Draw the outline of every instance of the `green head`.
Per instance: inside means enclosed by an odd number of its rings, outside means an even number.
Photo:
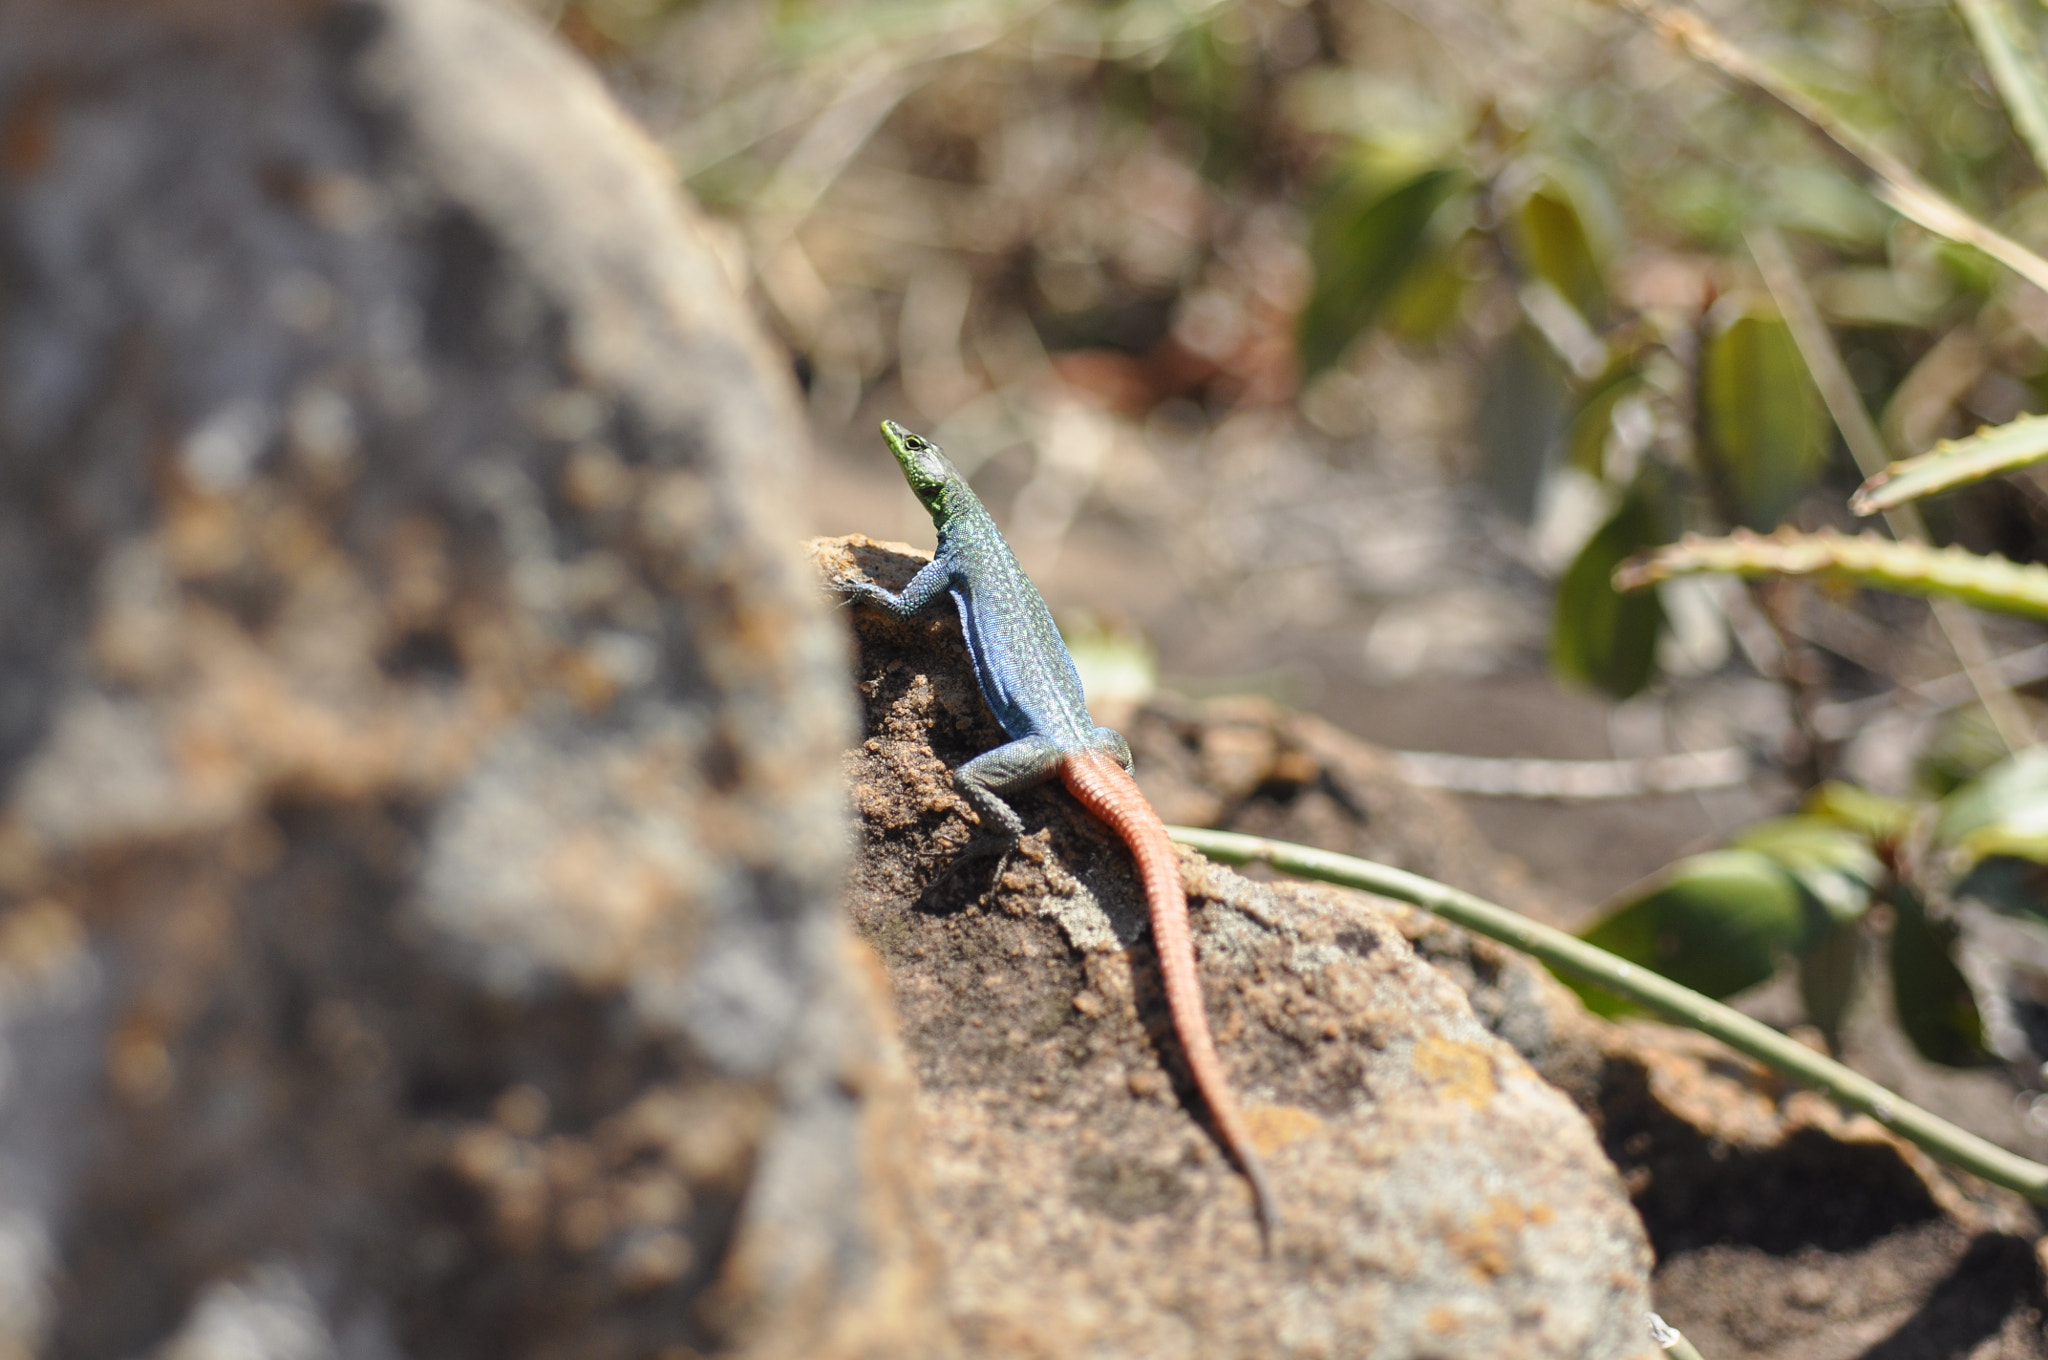
[[[965,487],[964,479],[938,446],[892,421],[884,419],[881,423],[881,432],[898,462],[911,489],[933,518],[935,525],[943,528],[953,509],[947,503],[950,488]]]

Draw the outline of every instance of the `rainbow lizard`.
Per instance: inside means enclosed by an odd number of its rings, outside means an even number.
[[[1026,829],[1007,796],[1057,776],[1085,808],[1116,831],[1135,859],[1148,903],[1153,938],[1174,1028],[1192,1076],[1226,1148],[1253,1188],[1262,1235],[1268,1246],[1278,1223],[1275,1200],[1214,1047],[1202,997],[1177,859],[1160,817],[1130,776],[1131,750],[1121,734],[1093,723],[1073,660],[1043,600],[966,479],[935,444],[886,419],[881,432],[937,530],[937,553],[898,594],[853,576],[835,583],[847,593],[907,621],[948,593],[957,607],[975,678],[990,709],[1010,741],[965,763],[953,773],[956,785],[976,813],[984,831],[961,857],[1012,846]]]

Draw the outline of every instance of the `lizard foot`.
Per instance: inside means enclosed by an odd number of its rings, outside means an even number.
[[[997,860],[992,878],[999,878],[1010,853],[1016,847],[1016,841],[1008,837],[996,835],[977,835],[955,852],[947,866],[926,885],[920,897],[928,897],[950,881],[963,869],[976,862],[993,856]]]

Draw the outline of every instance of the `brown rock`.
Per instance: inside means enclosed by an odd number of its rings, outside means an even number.
[[[2040,1325],[2048,1310],[2034,1244],[2040,1230],[2037,1213],[2017,1196],[1948,1170],[1866,1117],[1847,1115],[1816,1094],[1793,1088],[1701,1036],[1641,1022],[1589,1025],[1566,1042],[1599,1052],[1598,1079],[1578,1091],[1603,1126],[1603,1139],[1623,1170],[1659,1255],[1656,1289],[1660,1310],[1707,1354],[1754,1354],[1805,1360],[1866,1355],[1909,1356],[1982,1355],[2019,1360],[2048,1355]]]
[[[2038,1212],[2015,1196],[1946,1170],[1869,1119],[1847,1117],[1820,1097],[1789,1085],[1704,1037],[1649,1022],[1615,1025],[1588,1015],[1576,998],[1531,961],[1414,909],[1388,903],[1386,910],[1419,956],[1457,983],[1482,1023],[1570,1095],[1594,1121],[1608,1154],[1620,1166],[1658,1257],[1655,1305],[1710,1357],[1752,1355],[1794,1360],[1967,1355],[2015,1360],[2047,1355]],[[1133,727],[1141,777],[1160,805],[1208,809],[1221,825],[1380,859],[1480,892],[1535,917],[1558,919],[1549,898],[1478,839],[1450,799],[1405,785],[1381,752],[1316,720],[1247,699],[1191,707],[1168,699],[1141,712]],[[1213,727],[1235,728],[1234,745],[1275,752],[1271,771],[1224,784],[1187,753],[1209,748]]]
[[[1055,788],[1023,795],[1018,807],[1035,832],[1002,864],[935,881],[972,826],[948,771],[1000,739],[975,687],[951,616],[906,624],[854,609],[868,737],[849,759],[866,832],[851,886],[855,925],[886,959],[921,1095],[933,1204],[953,1320],[975,1355],[1091,1353],[1125,1356],[1630,1356],[1647,1350],[1646,1248],[1617,1178],[1571,1105],[1480,1024],[1456,986],[1414,957],[1392,914],[1363,896],[1299,885],[1264,885],[1185,856],[1210,1013],[1227,1068],[1245,1101],[1286,1216],[1272,1260],[1262,1258],[1248,1191],[1209,1134],[1175,1051],[1127,853]],[[1267,780],[1286,743],[1224,733],[1188,749],[1241,800]],[[858,569],[899,588],[922,556],[859,537],[811,545],[824,575]]]

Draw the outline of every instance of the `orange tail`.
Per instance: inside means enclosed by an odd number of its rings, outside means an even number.
[[[1091,751],[1067,757],[1060,766],[1064,784],[1089,811],[1116,830],[1133,854],[1147,899],[1156,953],[1175,1030],[1194,1081],[1229,1152],[1254,1188],[1262,1231],[1269,1242],[1278,1220],[1274,1199],[1215,1049],[1208,1022],[1193,951],[1187,906],[1176,855],[1160,817],[1127,772],[1103,752]]]

